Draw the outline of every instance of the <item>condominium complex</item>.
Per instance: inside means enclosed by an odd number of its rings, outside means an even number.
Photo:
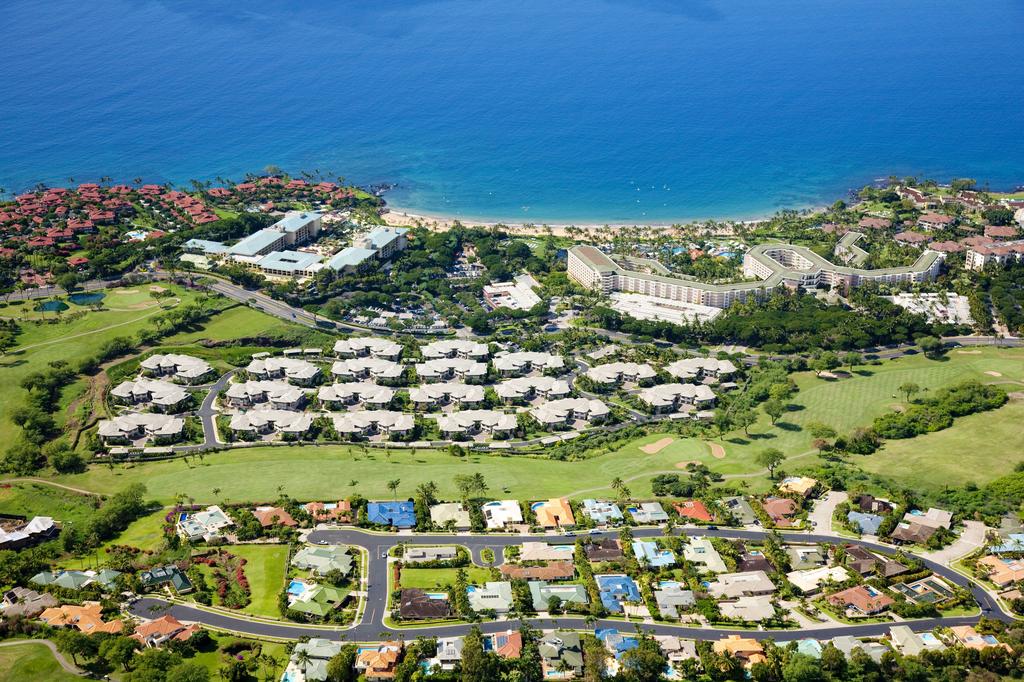
[[[744,256],[743,275],[755,281],[720,284],[705,283],[685,276],[672,275],[663,265],[652,259],[608,255],[593,246],[576,246],[569,250],[567,263],[569,277],[587,288],[600,290],[605,293],[620,292],[634,293],[692,304],[722,308],[729,307],[733,302],[764,298],[771,291],[783,286],[790,288],[814,288],[826,286],[845,288],[854,287],[871,282],[890,284],[931,280],[939,273],[943,257],[941,253],[925,250],[911,266],[871,270],[834,264],[805,247],[780,243],[755,245]],[[841,256],[860,263],[863,250],[855,245],[859,234],[843,241]]]

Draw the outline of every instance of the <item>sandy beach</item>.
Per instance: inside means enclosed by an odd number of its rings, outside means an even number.
[[[468,227],[481,227],[490,228],[500,225],[511,234],[530,236],[550,234],[555,236],[594,240],[607,239],[624,230],[662,230],[671,234],[682,235],[687,232],[692,234],[695,228],[704,233],[719,236],[730,236],[734,234],[734,226],[741,224],[756,224],[759,220],[737,221],[709,221],[713,227],[702,229],[697,227],[703,224],[699,221],[690,221],[685,224],[629,224],[615,223],[609,224],[587,223],[508,223],[497,221],[483,221],[470,219],[425,215],[391,208],[381,216],[388,225],[397,226],[418,226],[437,231],[447,231],[457,222]]]

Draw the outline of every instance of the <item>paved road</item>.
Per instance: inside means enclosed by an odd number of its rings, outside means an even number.
[[[181,604],[171,604],[156,597],[146,597],[135,603],[129,610],[138,617],[151,618],[168,613],[181,620],[199,622],[213,627],[257,636],[296,639],[302,636],[336,638],[343,636],[350,641],[376,641],[383,633],[426,634],[445,636],[465,634],[470,627],[462,624],[432,626],[424,629],[397,629],[385,626],[388,568],[387,554],[396,545],[402,543],[456,544],[468,547],[477,561],[482,548],[489,547],[499,554],[502,547],[520,543],[527,539],[573,542],[574,537],[564,536],[406,534],[374,534],[353,527],[333,530],[316,530],[309,534],[309,542],[356,545],[367,549],[369,557],[366,579],[367,589],[366,610],[360,623],[344,628],[327,628],[296,624],[255,621],[222,612],[212,612]],[[863,637],[886,635],[892,623],[858,624],[779,631],[744,631],[749,637],[787,639],[818,636],[829,637],[848,635]],[[988,616],[1008,620],[993,596],[961,574],[924,557],[926,567],[953,584],[970,588],[974,598]],[[733,630],[709,628],[698,629],[663,623],[642,625],[644,629],[655,634],[675,634],[690,638],[715,640],[737,632]],[[679,530],[709,536],[750,540],[762,540],[766,533],[760,530],[714,529],[690,527]],[[977,623],[978,615],[909,621],[915,628],[930,629],[935,627]],[[584,624],[581,618],[529,619],[535,627],[551,629],[558,627],[579,628]],[[839,539],[833,536],[810,533],[780,533],[786,541],[835,543]],[[895,548],[875,542],[845,539],[841,541],[863,546],[877,552],[892,553]],[[517,622],[497,621],[481,624],[483,632],[496,632],[516,627]],[[663,534],[659,528],[635,529],[634,537],[657,537]],[[623,627],[622,620],[601,620],[596,627]]]
[[[77,675],[84,675],[85,671],[79,668],[70,661],[67,660],[52,641],[45,639],[31,639],[27,640],[20,640],[5,642],[0,642],[0,647],[10,647],[32,645],[40,645],[44,646],[50,650],[60,667],[70,674]]]

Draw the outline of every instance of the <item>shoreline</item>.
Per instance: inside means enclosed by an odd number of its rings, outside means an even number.
[[[558,222],[554,223],[538,222],[505,222],[501,220],[465,218],[430,214],[385,205],[386,211],[381,217],[388,226],[418,226],[435,231],[445,232],[457,223],[467,227],[495,228],[501,226],[511,234],[534,236],[549,234],[559,237],[585,236],[589,238],[614,236],[626,230],[639,229],[662,231],[681,235],[696,226],[701,226],[707,229],[709,224],[714,224],[716,229],[708,231],[712,234],[726,236],[734,234],[734,227],[741,225],[755,225],[769,220],[770,216],[751,219],[706,219],[672,223],[668,222],[647,223],[633,222],[611,222],[607,223],[585,222]],[[809,207],[801,210],[819,212],[827,207]]]

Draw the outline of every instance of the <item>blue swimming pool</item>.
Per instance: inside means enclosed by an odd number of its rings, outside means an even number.
[[[300,595],[306,590],[306,585],[303,581],[293,580],[289,584],[288,589],[288,593],[294,596]]]

